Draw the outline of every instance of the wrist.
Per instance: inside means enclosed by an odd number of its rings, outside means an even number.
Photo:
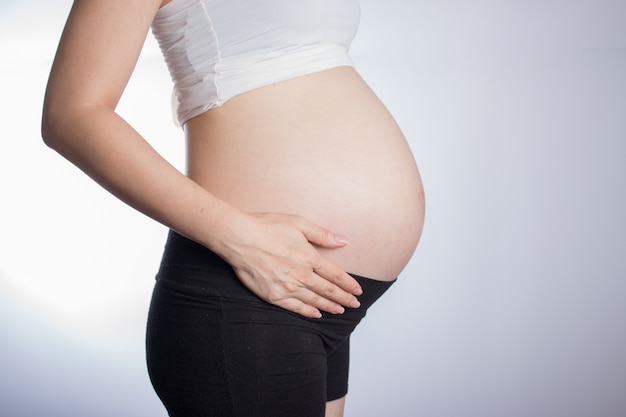
[[[198,223],[206,226],[197,228],[199,234],[197,241],[230,263],[233,259],[234,255],[238,252],[237,248],[245,238],[247,234],[245,230],[250,230],[249,221],[252,219],[250,215],[224,202],[222,207],[211,215],[209,219],[205,218]]]

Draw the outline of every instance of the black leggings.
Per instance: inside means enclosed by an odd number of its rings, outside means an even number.
[[[149,374],[155,390],[172,417],[324,417],[326,402],[343,397],[347,394],[350,334],[365,314],[368,307],[388,289],[391,283],[355,276],[365,292],[360,298],[361,308],[347,309],[343,315],[324,314],[321,319],[309,319],[267,303],[256,296],[241,283],[227,263],[205,247],[170,231],[154,291],[147,324],[147,358]]]

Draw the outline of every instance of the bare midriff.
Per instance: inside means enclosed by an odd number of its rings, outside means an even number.
[[[283,213],[299,215],[321,226],[348,237],[349,244],[342,249],[319,249],[321,254],[349,273],[386,281],[395,279],[407,264],[415,249],[422,230],[424,213],[424,201],[422,183],[413,156],[404,136],[389,112],[354,69],[350,67],[339,67],[260,88],[237,96],[220,107],[206,112],[185,123],[187,143],[187,174],[195,181],[221,199],[246,212],[253,213]]]

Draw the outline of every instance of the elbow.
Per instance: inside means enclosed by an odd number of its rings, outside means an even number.
[[[55,148],[55,143],[53,131],[53,128],[48,121],[42,120],[41,127],[41,136],[43,140],[44,144],[53,149]]]
[[[108,113],[115,113],[110,107],[94,104],[79,104],[63,102],[53,105],[44,103],[40,128],[41,137],[46,145],[60,153],[65,154],[73,150],[83,142],[85,137],[93,133],[94,126],[107,119]]]
[[[51,109],[44,105],[42,116],[41,125],[41,136],[45,144],[49,147],[53,149],[57,149],[59,145],[60,130],[59,125],[61,124],[58,117],[54,117],[54,113]]]
[[[64,155],[67,148],[72,146],[72,138],[75,134],[72,127],[77,121],[74,115],[78,113],[77,109],[66,106],[58,106],[44,105],[40,127],[42,140],[48,147]]]
[[[73,138],[76,134],[74,126],[78,121],[75,116],[76,112],[67,108],[49,107],[44,106],[41,122],[40,131],[44,144],[50,148],[64,155],[73,145]]]

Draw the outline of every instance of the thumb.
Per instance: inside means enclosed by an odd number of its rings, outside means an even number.
[[[347,237],[333,232],[327,229],[311,224],[307,222],[307,223],[301,226],[300,230],[310,243],[326,248],[340,248],[345,246],[349,243]]]

